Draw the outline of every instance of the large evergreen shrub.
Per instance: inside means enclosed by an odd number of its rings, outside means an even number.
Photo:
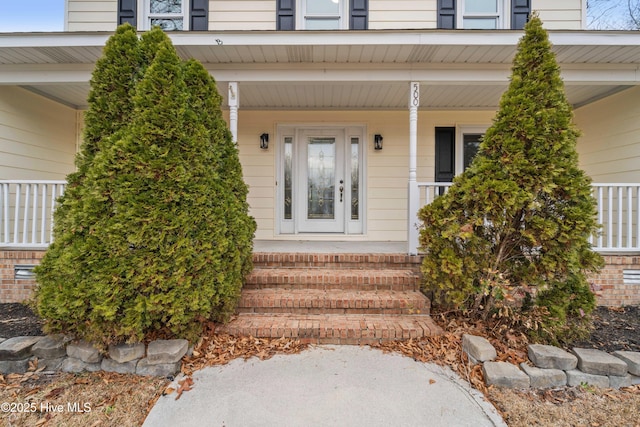
[[[243,275],[250,267],[254,222],[248,215],[246,193],[237,153],[221,116],[220,101],[214,82],[201,65],[194,62],[182,63],[166,35],[155,27],[130,49],[116,53],[132,55],[124,63],[137,65],[120,69],[133,84],[133,90],[118,89],[129,101],[90,98],[90,103],[105,103],[88,117],[87,127],[94,121],[113,119],[99,111],[128,112],[121,124],[108,129],[104,123],[97,145],[85,130],[85,144],[94,144],[91,160],[85,154],[86,169],[74,176],[75,198],[64,197],[55,217],[54,240],[37,271],[38,286],[36,297],[38,311],[47,321],[47,330],[69,332],[96,342],[139,341],[151,332],[162,331],[180,337],[195,338],[200,329],[198,321],[205,319],[224,320],[234,310],[242,285]],[[131,31],[121,26],[113,37],[117,39]],[[92,82],[102,80],[101,69],[96,68]],[[227,174],[226,163],[238,165]]]
[[[590,179],[579,169],[576,148],[578,132],[572,123],[572,109],[565,96],[559,70],[546,33],[539,18],[535,15],[526,26],[514,60],[510,85],[502,97],[497,115],[484,137],[479,153],[469,168],[455,180],[447,194],[421,210],[420,215],[424,225],[421,230],[421,244],[426,252],[423,266],[425,289],[434,293],[435,298],[458,306],[483,310],[486,316],[503,297],[510,297],[515,287],[537,289],[537,303],[550,309],[542,335],[552,339],[563,333],[557,326],[571,318],[578,323],[594,308],[594,300],[584,274],[597,270],[602,262],[601,257],[592,251],[587,238],[597,231],[595,200],[591,196]]]

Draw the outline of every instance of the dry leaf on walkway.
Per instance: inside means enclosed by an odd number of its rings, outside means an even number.
[[[177,393],[175,400],[181,399],[180,398],[183,392],[192,390],[193,382],[192,377],[188,377],[183,380],[179,382],[180,387],[178,388]]]

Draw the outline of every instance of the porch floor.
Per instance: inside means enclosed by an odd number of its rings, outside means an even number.
[[[402,254],[407,253],[407,242],[401,241],[320,241],[298,240],[254,240],[254,252],[287,253],[387,253]]]

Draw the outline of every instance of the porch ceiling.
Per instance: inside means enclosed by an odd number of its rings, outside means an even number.
[[[327,83],[298,83],[294,84],[272,83],[240,83],[240,109],[263,110],[330,110],[334,109],[345,110],[363,109],[368,110],[403,110],[407,108],[408,98],[408,82],[386,83],[357,83],[329,82]],[[437,110],[488,109],[496,109],[502,94],[507,87],[506,83],[502,85],[422,85],[421,90],[421,109]],[[74,108],[83,109],[87,106],[88,83],[69,84],[27,85],[22,87]],[[630,87],[626,85],[566,85],[566,92],[569,102],[576,108]],[[218,81],[219,89],[225,100],[222,106],[226,105],[226,82]]]
[[[510,64],[522,33],[517,31],[427,31],[309,32],[205,32],[170,34],[182,58],[195,58],[203,62],[218,81],[221,93],[226,96],[226,82],[239,81],[240,109],[407,109],[408,81],[422,82],[421,109],[496,109],[501,93],[507,88]],[[21,86],[75,108],[85,108],[91,71],[110,33],[24,33],[20,34],[0,34],[0,84]],[[569,101],[577,107],[640,83],[640,32],[550,31],[550,37],[563,71]]]

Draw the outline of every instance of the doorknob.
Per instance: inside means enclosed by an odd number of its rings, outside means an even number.
[[[343,193],[344,189],[343,185],[342,185],[344,181],[342,179],[338,182],[341,184],[339,188],[340,194],[340,202],[344,201],[343,200]]]

